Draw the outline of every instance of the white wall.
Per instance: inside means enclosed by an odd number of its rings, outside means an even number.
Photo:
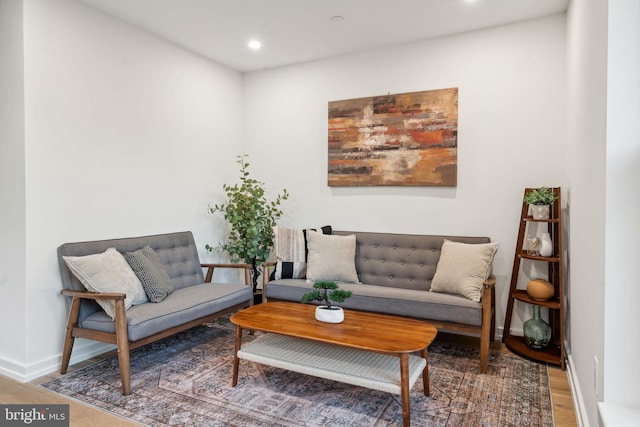
[[[637,362],[640,346],[634,326],[637,322],[637,305],[640,300],[640,247],[635,241],[640,234],[640,224],[638,220],[640,209],[640,86],[640,0],[617,0],[609,2],[608,15],[607,125],[606,146],[606,250],[604,311],[605,315],[604,344],[604,390],[603,400],[608,403],[633,407],[640,413],[640,366]],[[635,422],[640,423],[636,416]]]
[[[26,305],[26,290],[24,285],[26,272],[25,188],[24,107],[22,0],[0,0],[0,202],[0,326],[0,343],[11,343],[11,345],[0,345],[3,351],[4,363],[12,369],[18,369],[21,361],[25,360],[27,351],[25,331],[22,326]]]
[[[567,200],[569,216],[569,256],[570,260],[568,296],[569,300],[568,310],[570,366],[574,385],[577,391],[579,415],[585,426],[596,425],[597,415],[596,402],[602,399],[604,348],[605,246],[605,183],[607,99],[606,93],[607,65],[607,2],[594,2],[572,1],[568,13],[568,113],[567,117],[568,143],[569,194]],[[594,357],[598,359],[598,367],[594,369]]]
[[[0,346],[0,369],[10,376],[28,379],[58,368],[67,311],[62,296],[55,248],[64,242],[187,230],[193,230],[203,259],[213,259],[203,250],[206,243],[217,244],[222,237],[207,209],[207,205],[222,198],[222,184],[236,174],[235,155],[241,154],[242,132],[242,75],[160,40],[140,30],[75,1],[29,0],[24,6],[25,161],[23,167],[26,180],[26,280],[11,284],[25,291],[29,306],[25,311],[18,304],[10,309],[17,332],[28,337],[26,356],[18,373],[5,362],[13,356],[7,346]],[[75,359],[101,349],[87,346],[81,340],[74,350]]]
[[[286,204],[282,224],[300,227],[331,224],[335,229],[425,234],[485,235],[501,244],[494,266],[497,283],[497,318],[498,334],[502,330],[519,221],[523,191],[526,186],[566,186],[565,154],[565,14],[516,24],[325,60],[245,75],[245,121],[247,149],[256,160],[256,173],[275,189],[287,187],[293,197]],[[329,101],[376,95],[437,89],[459,87],[458,187],[452,188],[366,187],[332,188],[327,186],[327,105]],[[518,310],[513,326],[516,330],[531,315]]]
[[[640,368],[636,362],[640,344],[633,334],[640,294],[637,278],[640,274],[640,249],[633,241],[640,232],[637,213],[640,208],[638,185],[640,181],[640,126],[637,119],[640,114],[640,52],[640,3],[636,0],[621,0],[610,2],[572,2],[568,12],[568,117],[570,181],[571,195],[568,203],[571,214],[570,233],[570,331],[572,379],[578,401],[579,417],[583,425],[637,425],[640,414]],[[597,402],[603,402],[601,415],[603,419],[598,418]]]

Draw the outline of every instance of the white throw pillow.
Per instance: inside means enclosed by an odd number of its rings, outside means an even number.
[[[109,293],[126,293],[125,310],[135,304],[139,304],[149,301],[140,281],[123,256],[114,248],[110,248],[102,253],[78,257],[74,256],[65,256],[63,259],[71,271],[90,292]],[[97,300],[98,303],[109,316],[115,320],[115,301]]]
[[[498,247],[498,243],[470,244],[450,241],[445,239],[442,248],[440,258],[437,265],[436,272],[431,283],[431,291],[457,294],[477,302],[481,301],[483,283],[491,272],[491,264]]]
[[[344,236],[336,235],[325,235],[321,233],[310,230],[308,230],[307,235],[308,254],[307,271],[307,280],[314,282],[322,280],[331,280],[339,282],[350,282],[354,283],[358,282],[357,272],[355,266],[355,261],[356,239],[355,235]]]

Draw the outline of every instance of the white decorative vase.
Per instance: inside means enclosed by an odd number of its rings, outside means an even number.
[[[344,321],[344,313],[342,308],[333,306],[329,310],[328,306],[321,305],[316,307],[315,314],[316,320],[327,323],[340,323]]]
[[[531,208],[533,219],[538,220],[540,220],[549,219],[550,215],[550,205],[531,205]]]
[[[539,250],[540,256],[547,257],[552,256],[553,252],[553,245],[552,241],[548,232],[546,232],[541,234],[540,241]]]

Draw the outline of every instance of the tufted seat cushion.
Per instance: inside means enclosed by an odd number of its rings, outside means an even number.
[[[353,295],[338,305],[344,308],[420,318],[427,318],[431,320],[453,322],[476,326],[480,326],[482,322],[482,304],[458,296],[420,290],[397,288],[365,284],[345,283],[340,283],[340,289],[351,291]],[[275,300],[300,301],[303,294],[313,289],[313,284],[301,279],[286,279],[268,282],[268,297]]]
[[[242,284],[205,283],[179,289],[168,295],[162,302],[154,304],[143,304],[130,308],[127,312],[127,326],[128,336],[131,341],[136,341],[172,327],[183,324],[246,301],[251,297],[251,288]],[[81,326],[89,329],[111,333],[115,333],[115,323],[102,310],[92,314],[82,321]]]

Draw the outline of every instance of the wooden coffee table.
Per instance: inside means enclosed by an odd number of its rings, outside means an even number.
[[[403,426],[410,426],[410,407],[409,392],[418,377],[422,374],[424,395],[429,395],[428,360],[427,348],[435,338],[437,330],[433,325],[417,320],[379,314],[346,310],[344,323],[334,324],[319,322],[314,317],[315,306],[288,302],[269,302],[250,307],[234,314],[230,319],[236,326],[236,334],[232,386],[237,386],[239,358],[307,374],[393,393],[402,395]],[[270,332],[242,346],[243,329]],[[409,353],[420,352],[420,357]]]

